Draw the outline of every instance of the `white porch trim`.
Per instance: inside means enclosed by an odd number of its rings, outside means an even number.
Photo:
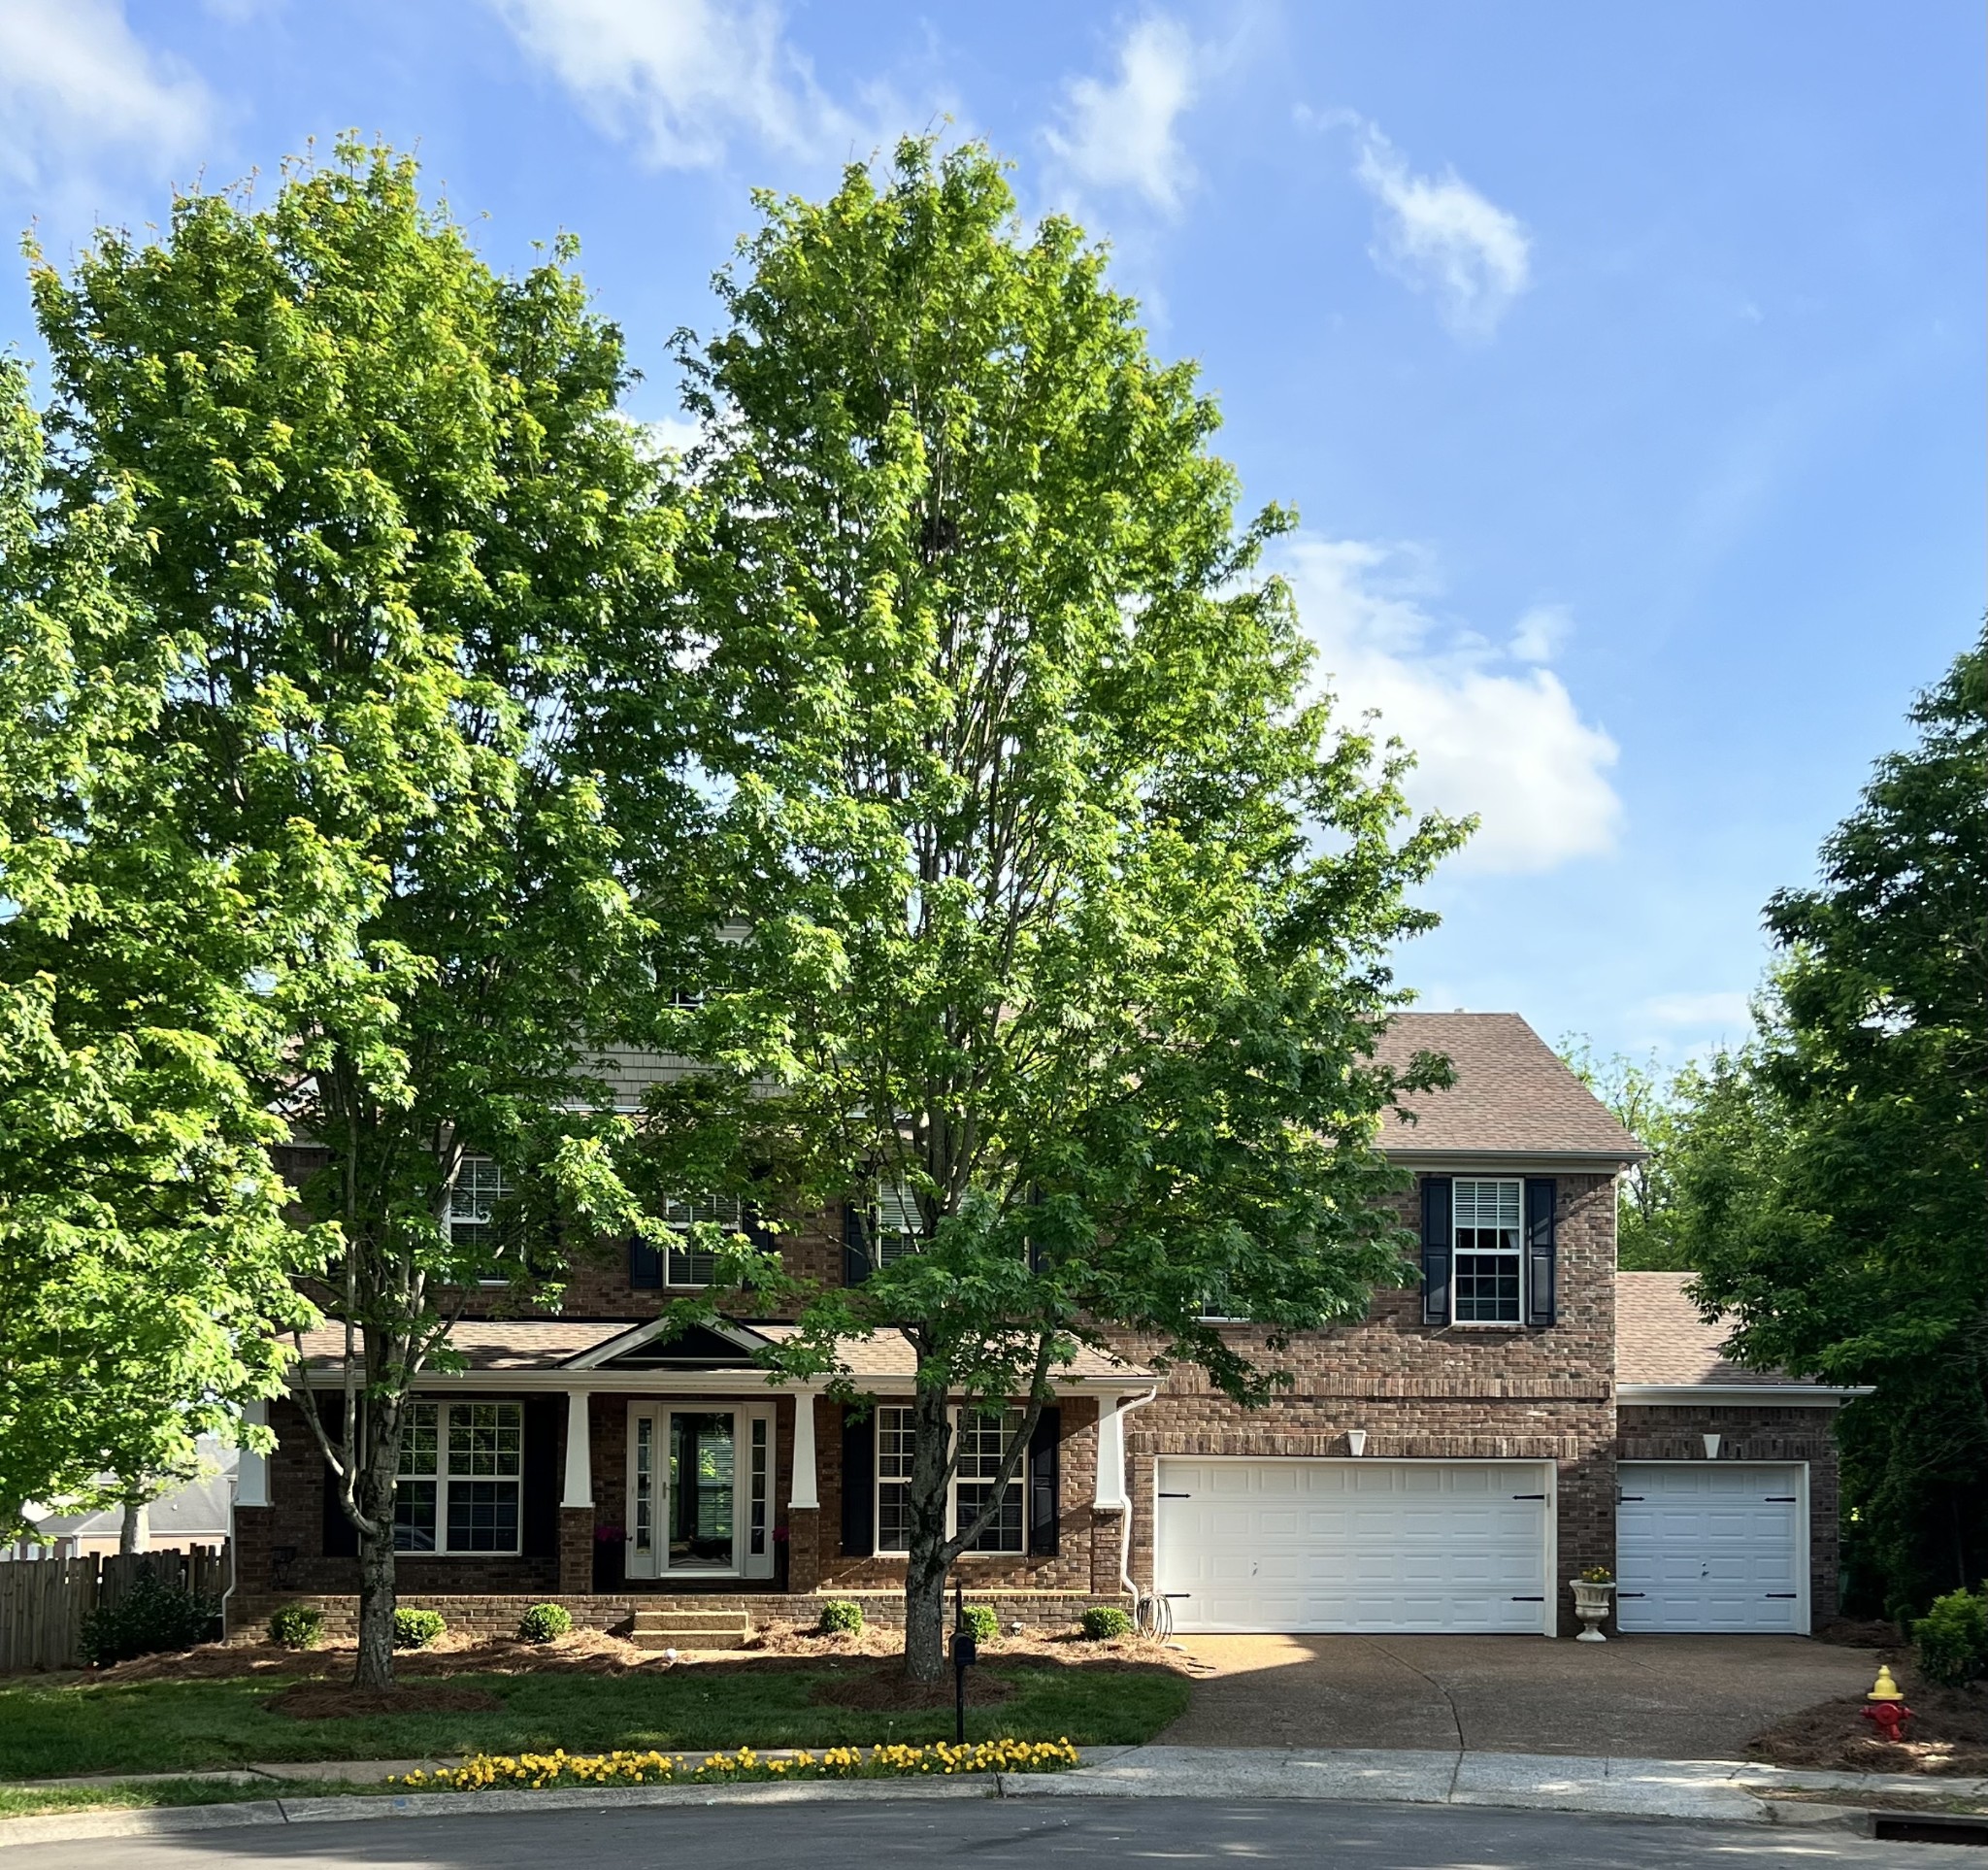
[[[789,1509],[818,1510],[818,1471],[814,1416],[816,1400],[820,1392],[816,1386],[795,1386],[794,1391],[794,1421]]]
[[[563,1491],[561,1503],[562,1509],[590,1509],[594,1506],[591,1484],[589,1391],[576,1388],[567,1391],[568,1407]]]
[[[268,1456],[244,1445],[239,1449],[235,1484],[234,1504],[238,1507],[265,1508],[270,1505]],[[244,1404],[243,1422],[248,1426],[267,1426],[268,1409],[266,1400],[254,1397]]]

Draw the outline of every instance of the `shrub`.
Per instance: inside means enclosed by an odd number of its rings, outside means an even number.
[[[817,1628],[824,1634],[858,1633],[864,1625],[864,1614],[860,1605],[850,1600],[831,1600],[822,1606]]]
[[[530,1606],[521,1616],[518,1628],[519,1639],[526,1643],[545,1644],[553,1642],[571,1633],[574,1627],[571,1614],[563,1605],[548,1602]]]
[[[997,1640],[1000,1634],[999,1615],[990,1607],[980,1605],[965,1606],[963,1613],[964,1627],[971,1633],[977,1645],[987,1645]]]
[[[430,1609],[397,1608],[394,1614],[393,1647],[397,1649],[417,1649],[425,1647],[437,1640],[446,1630],[446,1621],[440,1613]]]
[[[1927,1615],[1913,1625],[1920,1673],[1933,1685],[1959,1687],[1988,1671],[1988,1595],[1962,1589],[1935,1599]]]
[[[185,1649],[219,1636],[219,1608],[217,1600],[161,1581],[153,1571],[141,1572],[131,1590],[117,1603],[89,1611],[82,1620],[79,1645],[86,1660],[99,1667],[141,1655]]]
[[[1080,1625],[1083,1636],[1091,1641],[1108,1641],[1131,1634],[1134,1626],[1131,1617],[1124,1609],[1114,1606],[1092,1606],[1082,1613]]]
[[[268,1627],[271,1641],[286,1649],[300,1651],[315,1648],[322,1638],[324,1617],[320,1610],[307,1605],[289,1604],[279,1608],[271,1617]]]

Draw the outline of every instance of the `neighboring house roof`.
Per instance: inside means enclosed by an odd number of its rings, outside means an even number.
[[[1741,1401],[1749,1394],[1762,1403],[1801,1401],[1830,1404],[1869,1392],[1860,1388],[1832,1386],[1805,1381],[1778,1369],[1746,1368],[1726,1355],[1728,1326],[1706,1321],[1685,1288],[1694,1275],[1678,1272],[1619,1272],[1616,1283],[1616,1356],[1618,1399],[1624,1402],[1688,1401],[1687,1392],[1723,1393]]]
[[[203,1457],[218,1469],[169,1490],[147,1503],[146,1519],[149,1542],[155,1546],[175,1539],[226,1538],[230,1523],[230,1497],[239,1452],[204,1436],[198,1442]],[[51,1515],[35,1519],[35,1532],[45,1538],[118,1538],[121,1532],[123,1513],[120,1505],[83,1515]]]
[[[472,1375],[613,1374],[626,1357],[628,1369],[651,1371],[672,1361],[707,1369],[719,1365],[751,1372],[754,1352],[767,1344],[792,1340],[799,1328],[791,1323],[728,1321],[712,1330],[697,1327],[683,1338],[659,1344],[657,1321],[540,1319],[507,1320],[464,1319],[452,1328],[449,1341]],[[843,1341],[843,1358],[856,1381],[912,1379],[915,1356],[902,1336],[894,1333]],[[1059,1383],[1150,1382],[1152,1373],[1081,1346],[1073,1364],[1059,1367],[1052,1379]],[[304,1349],[308,1366],[321,1379],[337,1370],[345,1340],[340,1328],[324,1328],[305,1334]]]
[[[1647,1152],[1521,1018],[1515,1014],[1407,1013],[1394,1018],[1375,1053],[1380,1062],[1404,1068],[1417,1052],[1441,1052],[1451,1060],[1455,1081],[1451,1087],[1403,1100],[1414,1120],[1391,1119],[1383,1128],[1379,1146],[1392,1156],[1416,1157],[1572,1158],[1620,1166],[1642,1158]]]

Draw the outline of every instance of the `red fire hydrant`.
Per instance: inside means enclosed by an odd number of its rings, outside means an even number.
[[[1904,1722],[1913,1717],[1913,1711],[1905,1705],[1903,1695],[1886,1665],[1881,1665],[1875,1685],[1867,1697],[1868,1705],[1861,1712],[1863,1718],[1872,1721],[1884,1741],[1895,1745],[1901,1741]]]

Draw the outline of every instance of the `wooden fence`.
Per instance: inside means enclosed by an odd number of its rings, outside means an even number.
[[[148,1572],[168,1583],[218,1599],[229,1583],[228,1547],[224,1545],[176,1551],[0,1562],[0,1672],[33,1669],[60,1669],[82,1666],[79,1641],[83,1617],[92,1609],[118,1603]]]

